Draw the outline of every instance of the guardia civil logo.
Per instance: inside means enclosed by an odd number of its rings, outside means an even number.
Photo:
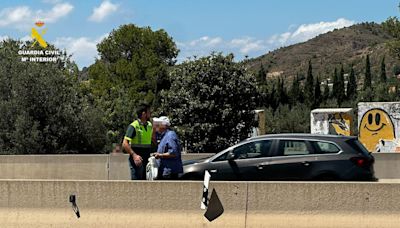
[[[37,28],[33,27],[32,28],[31,36],[34,40],[34,42],[32,45],[33,48],[35,44],[39,43],[40,46],[44,48],[47,48],[47,43],[43,38],[42,36],[47,33],[47,28],[41,30],[37,29],[43,27],[45,23],[43,21],[39,21],[35,23],[35,25],[39,28]]]
[[[41,21],[37,21],[31,29],[31,33],[30,35],[33,41],[29,48],[25,47],[20,49],[18,53],[21,57],[21,62],[56,62],[60,56],[60,52],[57,50],[51,49],[43,36],[47,33],[47,28],[44,28],[45,22]]]

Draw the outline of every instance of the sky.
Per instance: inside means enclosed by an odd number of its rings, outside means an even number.
[[[96,45],[113,30],[124,24],[132,23],[139,26],[150,26],[153,30],[164,29],[173,39],[180,50],[177,60],[181,62],[193,56],[205,56],[214,51],[234,54],[237,61],[246,57],[253,58],[284,46],[306,41],[318,35],[335,29],[349,26],[353,24],[367,21],[380,23],[389,17],[399,15],[399,0],[245,0],[119,0],[79,0],[38,0],[34,1],[2,0],[0,4],[0,40],[8,38],[26,40],[32,39],[30,35],[31,29],[38,20],[43,21],[47,30],[43,37],[47,41],[68,52],[80,68],[90,66],[98,56]]]

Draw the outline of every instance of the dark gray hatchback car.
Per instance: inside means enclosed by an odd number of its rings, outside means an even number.
[[[205,170],[210,171],[212,180],[247,180],[251,181],[270,180],[362,180],[366,181],[375,180],[373,165],[375,159],[355,137],[328,135],[296,134],[277,134],[275,135],[266,135],[250,138],[239,143],[209,158],[201,160],[184,162],[184,172],[181,179],[196,180],[202,180]]]

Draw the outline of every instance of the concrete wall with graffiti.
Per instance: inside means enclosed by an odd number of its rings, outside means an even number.
[[[323,108],[319,109],[311,110],[311,134],[323,134],[344,135],[348,136],[353,134],[352,123],[353,122],[352,109],[350,108]]]
[[[400,102],[362,102],[358,104],[358,119],[359,139],[370,152],[400,152]]]

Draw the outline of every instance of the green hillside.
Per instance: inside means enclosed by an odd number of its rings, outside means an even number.
[[[311,60],[313,67],[314,76],[318,76],[322,79],[331,78],[335,67],[339,68],[341,63],[344,65],[345,72],[348,73],[350,65],[353,64],[357,78],[358,84],[362,83],[362,76],[364,73],[366,55],[369,54],[371,61],[373,80],[379,75],[380,63],[383,57],[385,57],[386,69],[389,78],[400,72],[400,61],[394,58],[386,47],[385,43],[393,37],[385,31],[380,24],[372,23],[363,23],[332,31],[318,36],[305,42],[278,49],[256,58],[247,60],[246,64],[249,69],[254,72],[258,72],[262,65],[267,72],[267,79],[279,77],[292,79],[296,74],[305,75],[307,70],[308,61]]]

